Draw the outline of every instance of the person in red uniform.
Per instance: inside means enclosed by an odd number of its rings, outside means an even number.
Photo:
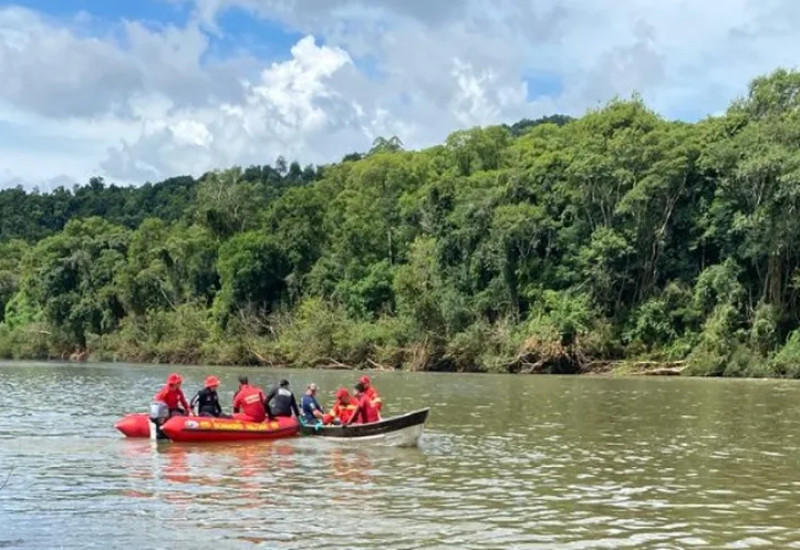
[[[376,407],[366,393],[366,389],[362,383],[358,383],[355,387],[355,396],[358,402],[357,406],[349,420],[342,425],[345,426],[355,423],[362,424],[376,422],[380,420],[379,414]]]
[[[181,386],[183,379],[179,374],[173,373],[168,376],[166,383],[160,391],[155,395],[154,400],[157,402],[164,402],[169,410],[169,416],[181,415],[185,416],[191,410],[183,392]]]
[[[233,405],[234,419],[261,422],[265,420],[267,416],[265,405],[266,398],[262,390],[256,386],[250,386],[247,376],[239,376],[239,389],[234,398]]]
[[[382,408],[382,400],[378,392],[375,387],[371,385],[371,379],[365,375],[360,378],[360,383],[364,386],[366,395],[370,399],[377,410],[379,415]]]
[[[338,423],[345,424],[352,416],[357,407],[358,403],[349,393],[346,388],[339,388],[335,396],[336,400],[329,413],[324,415],[323,420],[323,424],[329,424]]]

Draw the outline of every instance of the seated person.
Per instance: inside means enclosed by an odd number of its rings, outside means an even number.
[[[343,423],[343,427],[354,423],[363,424],[377,422],[380,420],[378,410],[366,393],[366,389],[362,383],[358,383],[355,387],[355,394],[358,404],[352,416],[347,422]]]
[[[265,398],[262,390],[256,386],[250,386],[247,376],[239,376],[239,389],[234,397],[233,408],[234,413],[233,418],[240,420],[259,422],[265,421],[267,414],[265,406]]]
[[[316,399],[316,395],[318,388],[316,384],[313,383],[308,385],[306,393],[301,400],[302,419],[307,424],[313,424],[318,421],[322,421],[324,417],[324,411]]]
[[[191,411],[190,407],[181,388],[183,379],[179,374],[175,373],[169,375],[166,383],[158,393],[154,397],[154,401],[163,403],[167,406],[169,413],[169,417],[177,415],[185,416]]]
[[[266,402],[270,417],[292,417],[292,411],[299,420],[300,412],[294,395],[289,388],[289,381],[284,379],[280,383],[278,387],[273,389],[267,397]]]
[[[369,376],[363,375],[360,380],[361,384],[364,386],[366,395],[370,399],[377,410],[379,415],[382,408],[382,400],[376,388],[371,385],[371,381]]]
[[[205,387],[199,391],[191,401],[190,405],[193,410],[196,404],[198,416],[213,417],[225,417],[228,415],[223,415],[217,391],[220,383],[218,378],[214,376],[208,376],[205,381]]]
[[[336,401],[331,409],[329,414],[324,415],[323,424],[344,424],[351,418],[357,407],[358,403],[349,393],[346,388],[339,388],[336,393],[335,397]]]

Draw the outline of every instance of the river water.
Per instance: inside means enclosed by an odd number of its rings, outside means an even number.
[[[433,409],[418,449],[356,449],[303,438],[271,442],[193,445],[126,439],[115,431],[112,424],[126,412],[144,411],[171,368],[159,366],[0,363],[0,485],[11,474],[0,494],[0,548],[180,548],[188,550],[231,548],[379,548],[383,549],[448,548],[800,548],[800,384],[780,381],[465,375],[418,373],[377,373],[372,377],[385,399],[384,416],[430,405]],[[312,380],[321,386],[325,404],[338,384],[352,385],[358,375],[351,372],[289,371],[182,367],[188,398],[208,373],[221,376],[223,403],[230,404],[239,371],[264,388],[285,375],[298,393]]]

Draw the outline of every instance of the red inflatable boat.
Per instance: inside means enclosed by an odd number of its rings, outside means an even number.
[[[171,440],[181,442],[216,442],[277,439],[299,435],[300,425],[296,419],[282,417],[262,422],[256,422],[222,418],[187,416],[175,416],[166,421],[161,427],[161,431]],[[147,414],[130,414],[116,423],[115,428],[127,437],[136,438],[155,438],[155,429]]]

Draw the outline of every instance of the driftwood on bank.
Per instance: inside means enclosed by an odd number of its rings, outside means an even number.
[[[323,357],[325,358],[320,358],[313,362],[315,368],[327,370],[357,370],[353,366],[340,362],[332,358],[328,357]]]
[[[499,370],[511,373],[528,374],[573,374],[580,373],[587,362],[586,358],[577,346],[566,346],[556,342],[541,342],[535,339],[530,339],[525,346],[525,350],[517,355],[512,359],[504,361],[495,366],[494,370]]]
[[[367,358],[366,362],[372,366],[374,370],[381,372],[390,372],[396,370],[390,367],[376,362],[371,359]]]
[[[615,361],[593,361],[586,364],[581,370],[581,374],[604,374],[621,373],[633,375],[666,376],[671,376],[680,375],[687,366],[687,361],[640,361],[619,360]]]

